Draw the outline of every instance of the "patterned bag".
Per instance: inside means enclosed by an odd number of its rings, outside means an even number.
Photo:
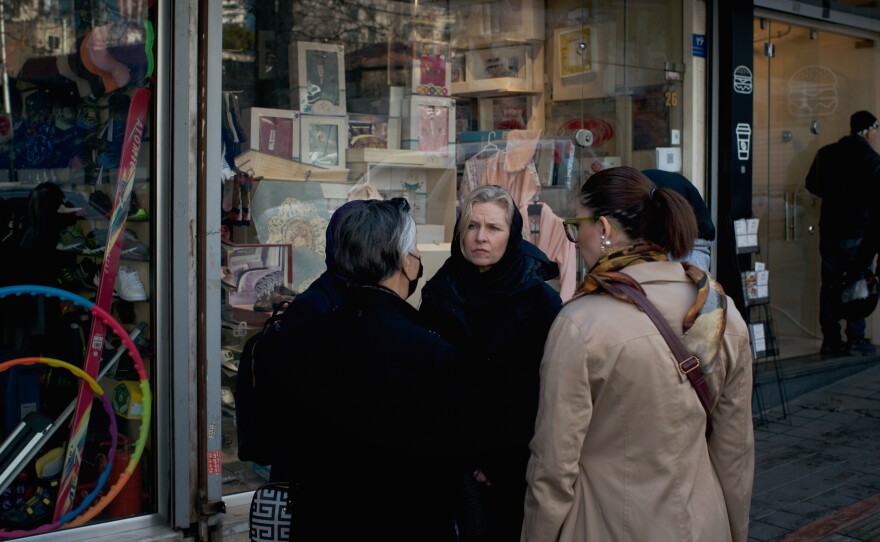
[[[285,482],[273,482],[261,486],[255,491],[252,499],[249,517],[250,542],[290,542],[290,529],[291,515],[288,508],[289,484]]]

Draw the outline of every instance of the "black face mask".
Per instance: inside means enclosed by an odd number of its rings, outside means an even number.
[[[419,280],[423,275],[423,266],[420,257],[412,256],[415,257],[419,260],[419,269],[417,275],[415,279],[409,281],[407,298],[413,295],[417,288]],[[407,276],[408,280],[410,278]]]

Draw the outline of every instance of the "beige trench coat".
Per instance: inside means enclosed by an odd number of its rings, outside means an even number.
[[[527,475],[528,483],[522,541],[609,542],[635,541],[668,542],[746,541],[754,466],[754,439],[751,411],[752,357],[746,324],[728,296],[727,325],[721,359],[705,369],[712,394],[713,433],[707,443],[705,413],[690,382],[674,366],[670,350],[652,322],[637,307],[603,294],[575,297],[564,306],[550,330],[541,367],[540,401]],[[651,262],[627,267],[624,271],[637,279],[673,329],[681,333],[684,314],[695,300],[696,290],[679,263]]]

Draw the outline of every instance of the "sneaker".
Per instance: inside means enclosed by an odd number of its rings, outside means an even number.
[[[79,286],[79,285],[74,276],[74,271],[67,267],[60,268],[59,274],[56,278],[56,284],[58,288],[70,291],[75,291]]]
[[[221,402],[223,406],[235,410],[235,402],[234,395],[230,387],[226,386],[221,386]]]
[[[820,351],[820,355],[845,355],[847,351],[846,345],[839,339],[824,339]]]
[[[111,213],[113,205],[108,195],[102,191],[97,189],[90,194],[88,202],[92,209],[102,216],[109,217]]]
[[[139,261],[145,261],[149,260],[149,250],[147,246],[140,242],[137,236],[133,231],[126,229],[124,232],[123,245],[120,258]],[[106,247],[108,234],[106,229],[99,228],[91,231],[87,234],[86,238],[90,245],[92,253],[103,252]]]
[[[232,351],[226,348],[221,348],[221,365],[225,373],[229,376],[233,376],[237,375],[239,368],[239,360]]]
[[[869,340],[864,338],[860,339],[857,339],[847,342],[846,346],[846,350],[850,355],[859,356],[873,356],[876,352],[876,345],[871,344]]]
[[[147,301],[147,296],[143,285],[136,270],[124,265],[120,265],[117,274],[115,288],[116,293],[124,300],[129,301]]]
[[[80,288],[91,290],[96,289],[97,277],[99,270],[98,265],[90,259],[84,258],[79,263],[72,273],[75,281]]]
[[[127,216],[127,220],[137,222],[147,221],[148,217],[147,212],[140,205],[133,190],[130,197],[129,213]]]
[[[90,253],[89,244],[81,227],[74,224],[63,229],[60,234],[59,240],[56,246],[56,250],[86,254]]]

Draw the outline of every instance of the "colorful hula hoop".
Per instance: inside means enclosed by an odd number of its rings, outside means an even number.
[[[60,368],[64,368],[85,381],[96,394],[101,397],[104,408],[110,421],[111,445],[108,457],[108,464],[99,477],[96,487],[86,496],[77,508],[64,515],[57,521],[29,530],[0,531],[0,539],[8,539],[45,533],[57,529],[62,525],[72,521],[88,507],[101,491],[106,483],[115,460],[118,435],[118,429],[115,416],[110,400],[96,380],[76,366],[57,359],[45,357],[23,357],[0,363],[0,373],[14,366],[23,366],[41,363]]]
[[[129,462],[117,481],[94,506],[81,515],[69,521],[63,528],[80,526],[95,517],[121,490],[133,473],[144,451],[149,431],[152,409],[152,397],[146,370],[138,349],[122,325],[105,310],[86,299],[74,293],[56,288],[37,285],[20,285],[14,286],[0,287],[0,298],[12,295],[43,295],[71,302],[91,312],[94,318],[102,320],[120,339],[126,347],[129,355],[134,362],[140,381],[139,386],[142,393],[143,412],[137,441]],[[63,517],[69,517],[69,513]]]

